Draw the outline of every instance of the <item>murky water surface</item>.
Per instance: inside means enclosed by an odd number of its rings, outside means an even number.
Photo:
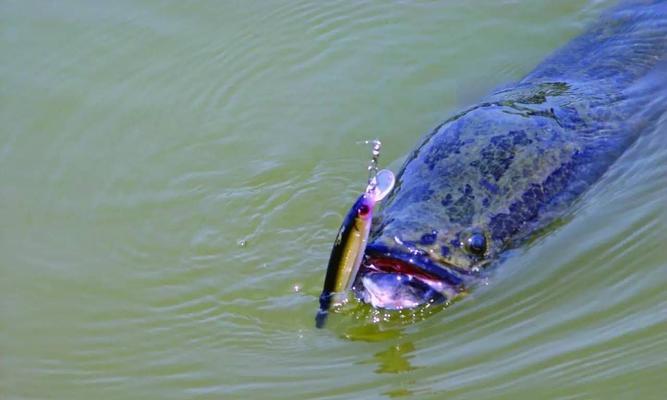
[[[637,141],[551,232],[517,251],[474,294],[454,306],[413,323],[410,315],[376,323],[358,313],[335,315],[325,330],[315,330],[313,318],[331,244],[343,215],[364,184],[368,149],[354,142],[377,136],[385,143],[381,162],[394,168],[424,134],[455,111],[493,89],[520,78],[549,53],[579,33],[614,1],[541,1],[283,2],[9,1],[0,2],[0,312],[0,391],[2,399],[184,399],[417,398],[421,399],[662,398],[667,390],[667,116]]]

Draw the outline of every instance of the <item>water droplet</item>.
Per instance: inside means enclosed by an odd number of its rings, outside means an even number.
[[[239,247],[246,247],[247,243],[247,241],[245,240],[239,240],[237,243]]]

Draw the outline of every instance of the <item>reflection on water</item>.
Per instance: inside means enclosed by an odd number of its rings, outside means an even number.
[[[517,80],[615,1],[352,2],[168,2],[120,1],[103,3],[73,0],[65,2],[4,1],[1,5],[0,166],[0,391],[4,398],[148,399],[377,398],[662,398],[667,367],[667,254],[667,212],[667,118],[641,137],[550,233],[516,251],[470,297],[445,309],[427,310],[417,318],[362,309],[333,314],[326,330],[315,330],[313,319],[331,245],[342,218],[364,183],[367,151],[354,143],[377,135],[383,142],[383,161],[400,160],[424,134],[452,113],[498,86]]]
[[[378,364],[378,368],[374,371],[377,373],[393,373],[393,374],[412,370],[417,368],[410,364],[410,359],[415,357],[410,355],[415,350],[414,345],[410,342],[403,342],[403,343],[390,346],[387,350],[381,351],[374,354],[374,361]]]
[[[390,339],[400,338],[404,335],[400,327],[393,327],[371,321],[361,324],[355,324],[351,326],[347,326],[342,336],[343,337],[349,340],[371,342],[383,342]],[[382,311],[372,310],[373,313],[379,313]]]

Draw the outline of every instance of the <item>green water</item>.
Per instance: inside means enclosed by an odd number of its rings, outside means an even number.
[[[329,251],[342,216],[364,185],[368,149],[354,142],[378,136],[385,144],[381,162],[395,169],[421,136],[459,108],[493,89],[521,77],[549,53],[579,33],[614,1],[573,0],[366,2],[237,1],[165,2],[133,1],[2,1],[0,5],[0,393],[2,399],[335,399],[399,397],[425,399],[664,398],[667,388],[667,211],[667,116],[645,134],[572,209],[557,228],[514,254],[474,294],[450,308],[413,323],[383,320],[382,313],[334,315],[326,330],[314,330],[314,318]]]

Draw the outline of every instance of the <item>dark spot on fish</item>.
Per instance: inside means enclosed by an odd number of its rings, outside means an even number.
[[[467,184],[463,187],[458,188],[458,190],[461,195],[452,205],[447,208],[447,214],[451,222],[467,225],[471,224],[475,208],[473,189],[471,185]]]
[[[491,218],[489,223],[489,227],[491,231],[491,235],[493,239],[498,240],[503,240],[509,237],[517,231],[521,224],[521,221],[506,213],[500,213]]]
[[[450,253],[450,251],[449,247],[443,245],[442,247],[441,245],[441,254],[443,257],[447,257]]]
[[[502,240],[516,233],[525,222],[533,220],[537,218],[540,208],[547,202],[553,201],[554,197],[562,193],[570,181],[570,177],[573,171],[573,162],[567,162],[554,170],[541,185],[535,184],[530,185],[520,199],[510,204],[508,208],[509,213],[501,213],[491,218],[489,225],[492,233],[492,237],[497,240]]]
[[[513,131],[509,132],[509,136],[513,139],[512,140],[513,145],[518,146],[524,146],[532,143],[532,140],[530,140],[525,132],[526,131],[521,130],[519,131]]]
[[[431,245],[435,243],[437,238],[437,231],[433,231],[433,232],[425,234],[422,235],[420,239],[420,244],[425,245]]]
[[[545,198],[550,198],[554,196],[560,192],[567,184],[569,178],[572,172],[572,163],[564,163],[558,168],[553,171],[549,176],[542,184],[542,188]]]
[[[497,183],[507,170],[513,161],[517,147],[529,145],[532,141],[523,130],[509,131],[506,135],[498,135],[491,137],[489,144],[482,149],[481,154],[481,160],[477,160],[470,163],[470,165],[479,169],[483,176],[491,176]],[[480,181],[486,188],[494,193],[493,188],[485,185]],[[485,178],[485,182],[490,183]]]
[[[507,135],[497,135],[492,137],[491,136],[490,142],[492,145],[500,149],[505,150],[509,150],[511,147],[511,142],[508,137]]]
[[[533,210],[528,207],[521,201],[516,201],[509,206],[510,215],[514,217],[518,218],[523,221],[531,220],[534,216]]]
[[[481,179],[479,182],[480,186],[484,187],[486,189],[491,193],[493,194],[497,194],[499,189],[498,186],[490,182],[486,179]]]
[[[543,193],[540,185],[532,184],[522,196],[521,201],[528,214],[530,215],[529,219],[532,219],[537,216],[540,207],[542,203]]]
[[[498,135],[491,138],[490,143],[481,152],[481,161],[471,163],[471,165],[478,167],[483,176],[492,176],[495,181],[499,181],[502,176],[509,167],[514,157],[512,149],[512,139],[505,135]]]

